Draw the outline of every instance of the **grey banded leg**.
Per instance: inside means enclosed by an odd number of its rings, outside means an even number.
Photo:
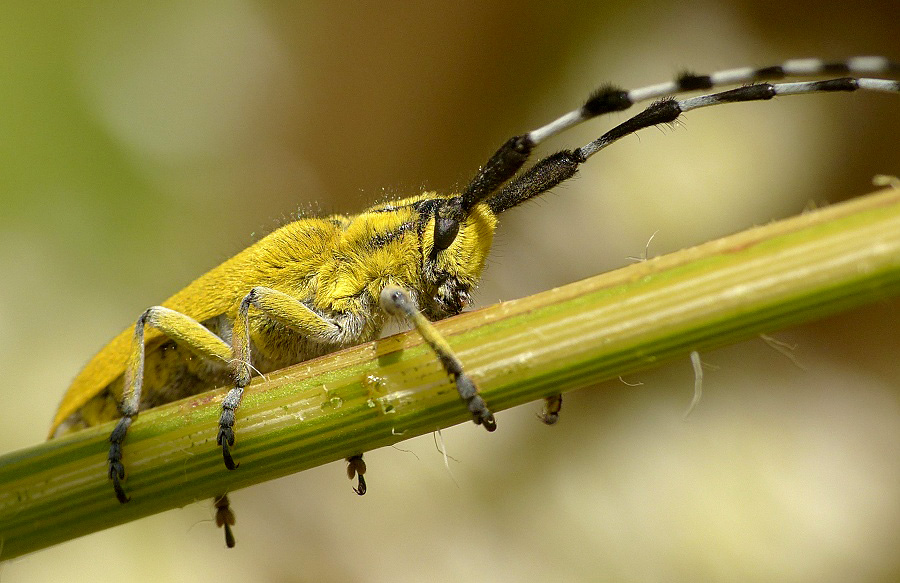
[[[389,314],[402,317],[411,322],[435,353],[446,371],[455,381],[459,394],[472,414],[474,423],[484,426],[488,431],[496,430],[496,423],[493,415],[480,395],[474,382],[464,371],[461,363],[447,342],[417,308],[407,292],[399,287],[389,286],[382,290],[380,297],[381,306]]]
[[[250,381],[251,376],[250,359],[250,334],[249,311],[251,306],[263,312],[267,317],[292,329],[308,339],[325,342],[339,342],[344,331],[336,322],[326,319],[309,309],[298,299],[288,294],[267,287],[254,287],[241,301],[232,334],[233,350],[232,365],[235,385],[227,394],[223,402],[216,443],[222,447],[224,465],[230,470],[236,469],[239,464],[234,461],[230,448],[235,444],[235,435],[234,431],[235,413],[240,404],[244,389]]]

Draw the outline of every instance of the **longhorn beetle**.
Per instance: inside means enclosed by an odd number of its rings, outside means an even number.
[[[864,90],[900,94],[900,81],[862,76],[868,74],[897,75],[900,65],[882,57],[860,57],[833,63],[812,59],[791,60],[775,67],[730,69],[707,75],[685,73],[670,82],[627,91],[607,85],[594,92],[582,106],[535,130],[509,139],[496,151],[461,192],[445,194],[430,192],[376,205],[357,215],[301,219],[285,225],[199,278],[158,306],[151,307],[96,355],[77,376],[63,398],[50,430],[51,436],[118,418],[109,439],[108,474],[118,501],[127,503],[123,446],[129,426],[140,411],[229,383],[233,386],[224,399],[216,437],[227,470],[238,468],[230,450],[236,441],[235,415],[250,377],[377,338],[388,319],[395,318],[414,326],[434,351],[476,424],[494,432],[496,419],[456,355],[429,322],[462,312],[480,278],[501,213],[549,190],[574,176],[581,164],[614,141],[647,127],[675,122],[684,112],[713,105],[769,99],[782,95]],[[550,154],[520,173],[534,148],[549,138],[601,114],[626,110],[636,103],[658,98],[646,109],[582,147]],[[216,523],[224,527],[227,546],[232,547],[234,517],[225,494],[215,497]],[[365,465],[360,454],[348,458],[348,475],[358,479],[357,494],[365,494]],[[562,397],[549,397],[542,420],[551,425],[558,419]],[[679,100],[668,95],[740,84],[738,88]],[[768,83],[789,76],[829,77],[812,81]]]

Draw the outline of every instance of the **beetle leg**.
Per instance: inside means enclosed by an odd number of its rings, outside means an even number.
[[[380,300],[382,308],[389,314],[404,318],[412,323],[435,353],[446,371],[455,381],[460,397],[465,401],[475,423],[482,425],[489,431],[496,430],[496,423],[493,415],[480,395],[474,382],[464,371],[461,363],[447,342],[437,331],[424,315],[418,310],[408,292],[398,287],[388,286],[381,291]]]
[[[155,306],[146,310],[138,319],[135,326],[131,350],[124,375],[124,390],[120,410],[122,415],[109,438],[110,446],[108,457],[108,475],[112,482],[118,500],[123,504],[129,500],[122,486],[122,481],[125,477],[125,469],[122,460],[122,445],[129,427],[139,411],[144,373],[144,330],[146,326],[153,326],[179,344],[204,357],[226,360],[231,356],[231,347],[197,321],[185,315],[170,309],[159,306]]]
[[[250,352],[250,328],[249,311],[251,306],[261,311],[269,318],[294,330],[306,338],[316,341],[337,343],[343,339],[343,331],[340,325],[313,312],[294,296],[269,288],[259,286],[254,288],[241,300],[232,333],[233,355],[231,362],[235,385],[224,398],[219,424],[217,442],[222,448],[224,463],[229,470],[235,470],[239,464],[234,461],[230,449],[235,443],[234,423],[236,410],[240,404],[244,389],[251,379]]]

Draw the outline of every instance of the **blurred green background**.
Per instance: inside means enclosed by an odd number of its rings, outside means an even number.
[[[575,107],[602,81],[632,87],[669,80],[677,71],[769,65],[790,57],[883,54],[899,59],[897,3],[694,1],[660,4],[644,1],[548,5],[544,2],[347,4],[266,2],[2,3],[0,14],[0,367],[3,372],[0,451],[6,452],[42,441],[59,398],[87,359],[140,313],[298,212],[354,212],[386,197],[462,185],[505,138],[540,125]],[[444,431],[450,471],[430,436],[367,454],[369,494],[357,497],[338,463],[233,493],[239,547],[226,551],[208,500],[0,564],[2,581],[607,581],[894,581],[900,578],[900,301],[891,301],[778,334],[800,366],[759,340],[706,354],[705,397],[687,423],[681,417],[694,389],[689,360],[568,396],[559,426],[546,428],[535,419],[538,403],[499,414],[500,430],[490,436],[468,424]],[[648,130],[597,155],[572,182],[504,217],[477,305],[518,297],[627,264],[646,247],[656,255],[870,190],[872,174],[900,174],[898,96],[857,94],[790,98],[691,112],[677,129]],[[544,151],[584,144],[626,115],[619,114],[565,134]]]

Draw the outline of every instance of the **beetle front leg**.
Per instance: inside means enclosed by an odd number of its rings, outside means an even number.
[[[415,305],[408,292],[398,287],[388,286],[381,291],[380,298],[382,309],[389,314],[401,317],[412,323],[437,356],[446,372],[454,379],[460,397],[466,404],[476,424],[483,425],[490,433],[496,429],[496,423],[492,413],[479,393],[474,382],[463,369],[462,364],[447,342]]]

